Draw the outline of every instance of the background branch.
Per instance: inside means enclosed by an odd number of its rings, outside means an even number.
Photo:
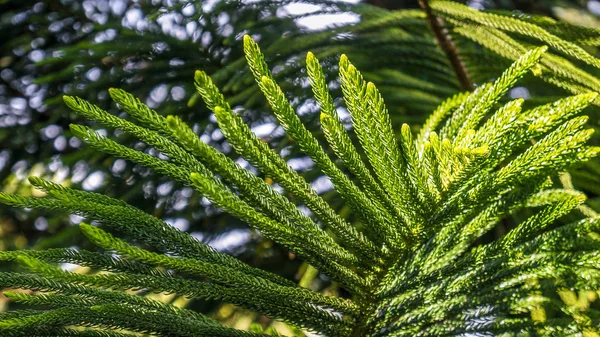
[[[474,86],[466,69],[458,53],[456,46],[448,33],[448,30],[444,26],[443,20],[433,14],[430,6],[428,0],[419,0],[420,5],[426,13],[428,21],[438,44],[442,49],[448,58],[455,73],[462,89],[470,91],[474,90]]]

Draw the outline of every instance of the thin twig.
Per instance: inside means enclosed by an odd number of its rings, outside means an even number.
[[[428,0],[419,0],[420,5],[426,13],[430,26],[435,36],[437,42],[448,58],[461,86],[462,89],[471,91],[474,90],[474,86],[466,69],[459,55],[456,47],[449,34],[447,29],[444,26],[443,20],[433,14],[430,6]]]

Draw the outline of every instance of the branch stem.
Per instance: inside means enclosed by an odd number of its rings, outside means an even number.
[[[436,40],[441,49],[443,50],[449,60],[452,67],[463,90],[474,91],[474,86],[463,62],[458,53],[457,48],[444,25],[442,18],[435,16],[433,13],[428,0],[419,0],[419,4],[426,13],[428,21],[433,32]]]

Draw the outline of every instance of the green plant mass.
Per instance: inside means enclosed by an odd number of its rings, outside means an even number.
[[[0,313],[1,336],[258,336],[278,334],[273,328],[243,330],[223,324],[213,317],[147,296],[151,292],[233,304],[287,324],[295,336],[310,332],[331,336],[559,336],[582,335],[596,332],[600,312],[591,306],[583,309],[564,299],[571,293],[600,289],[599,248],[600,217],[585,204],[585,194],[558,184],[556,175],[597,155],[600,148],[585,145],[592,134],[580,112],[596,98],[596,93],[583,93],[529,109],[521,108],[523,100],[500,101],[526,73],[540,70],[547,56],[545,46],[524,52],[501,76],[469,93],[458,94],[443,102],[416,133],[405,123],[398,132],[393,129],[384,100],[373,83],[367,82],[346,56],[339,57],[339,81],[344,102],[351,117],[351,135],[335,107],[320,63],[311,52],[305,60],[310,85],[321,112],[319,135],[306,129],[273,77],[258,46],[248,35],[244,37],[244,51],[250,70],[278,120],[296,146],[327,176],[352,215],[339,215],[269,144],[256,137],[204,72],[195,72],[195,86],[232,148],[268,179],[261,178],[201,140],[179,117],[160,115],[126,92],[111,88],[110,96],[128,116],[122,119],[76,97],[63,97],[67,106],[77,114],[106,128],[122,130],[160,152],[156,156],[121,145],[87,126],[71,125],[72,132],[91,148],[144,166],[196,190],[216,206],[238,218],[333,281],[327,291],[319,291],[267,271],[252,267],[117,199],[65,187],[33,176],[29,182],[47,194],[41,198],[0,193],[0,202],[16,207],[39,208],[84,216],[89,222],[80,224],[81,231],[99,250],[61,249],[0,252],[0,260],[18,262],[22,271],[0,273],[0,287],[22,289],[4,294],[24,307]],[[518,215],[519,223],[501,236],[488,235],[508,215]],[[85,272],[64,270],[59,263],[70,263],[89,268]]]

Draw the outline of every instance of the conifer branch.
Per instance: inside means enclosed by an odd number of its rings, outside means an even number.
[[[456,75],[462,90],[474,91],[474,86],[470,76],[458,52],[457,48],[447,30],[444,26],[443,19],[433,14],[428,0],[419,0],[420,5],[427,15],[427,19],[438,43],[440,47],[444,52],[448,59]]]
[[[111,96],[128,113],[129,119],[118,118],[81,99],[66,97],[64,102],[78,114],[112,128],[117,128],[158,149],[166,158],[153,156],[120,144],[85,126],[72,125],[73,134],[95,149],[135,162],[194,188],[212,203],[292,252],[347,291],[347,298],[326,294],[250,266],[199,241],[162,220],[118,200],[90,192],[77,191],[40,178],[30,178],[31,185],[46,192],[46,197],[21,196],[0,192],[0,203],[19,207],[61,211],[84,216],[97,225],[79,225],[86,238],[105,252],[80,251],[76,249],[0,252],[0,262],[17,262],[27,271],[0,273],[0,288],[30,289],[40,294],[5,293],[14,302],[48,308],[0,313],[0,336],[132,337],[120,331],[166,336],[263,337],[270,330],[246,331],[227,327],[208,316],[143,296],[151,291],[232,304],[329,337],[455,336],[469,333],[481,335],[535,334],[548,327],[559,336],[581,335],[589,326],[581,324],[581,318],[600,317],[595,308],[572,311],[569,303],[556,299],[557,289],[592,290],[600,289],[599,220],[593,213],[569,223],[559,219],[581,207],[587,196],[574,190],[569,178],[562,176],[563,189],[548,178],[599,155],[600,147],[586,146],[594,130],[584,128],[588,118],[577,114],[596,100],[597,93],[585,93],[524,111],[522,99],[511,100],[497,109],[498,102],[517,81],[544,66],[546,46],[525,50],[495,82],[481,85],[472,93],[455,95],[436,109],[416,138],[405,123],[397,139],[383,97],[373,83],[367,82],[345,55],[340,58],[340,88],[358,140],[355,146],[336,110],[321,64],[311,53],[307,59],[308,75],[321,111],[321,124],[326,139],[345,168],[339,167],[300,120],[269,71],[257,43],[245,37],[246,56],[257,81],[282,126],[297,145],[311,157],[362,222],[355,222],[337,213],[281,155],[259,139],[227,103],[217,87],[203,72],[196,72],[196,87],[234,149],[291,194],[283,194],[201,140],[191,127],[175,116],[163,117],[126,92],[111,89]],[[514,219],[514,226],[504,237],[491,241],[481,239],[506,218]],[[541,325],[533,318],[532,309],[551,308],[555,314]],[[91,268],[93,273],[68,272],[55,264],[68,262]],[[297,206],[298,199],[312,212],[304,214]],[[436,1],[431,7],[436,11],[442,1]],[[484,319],[490,324],[469,324]],[[70,327],[83,328],[71,334]]]

